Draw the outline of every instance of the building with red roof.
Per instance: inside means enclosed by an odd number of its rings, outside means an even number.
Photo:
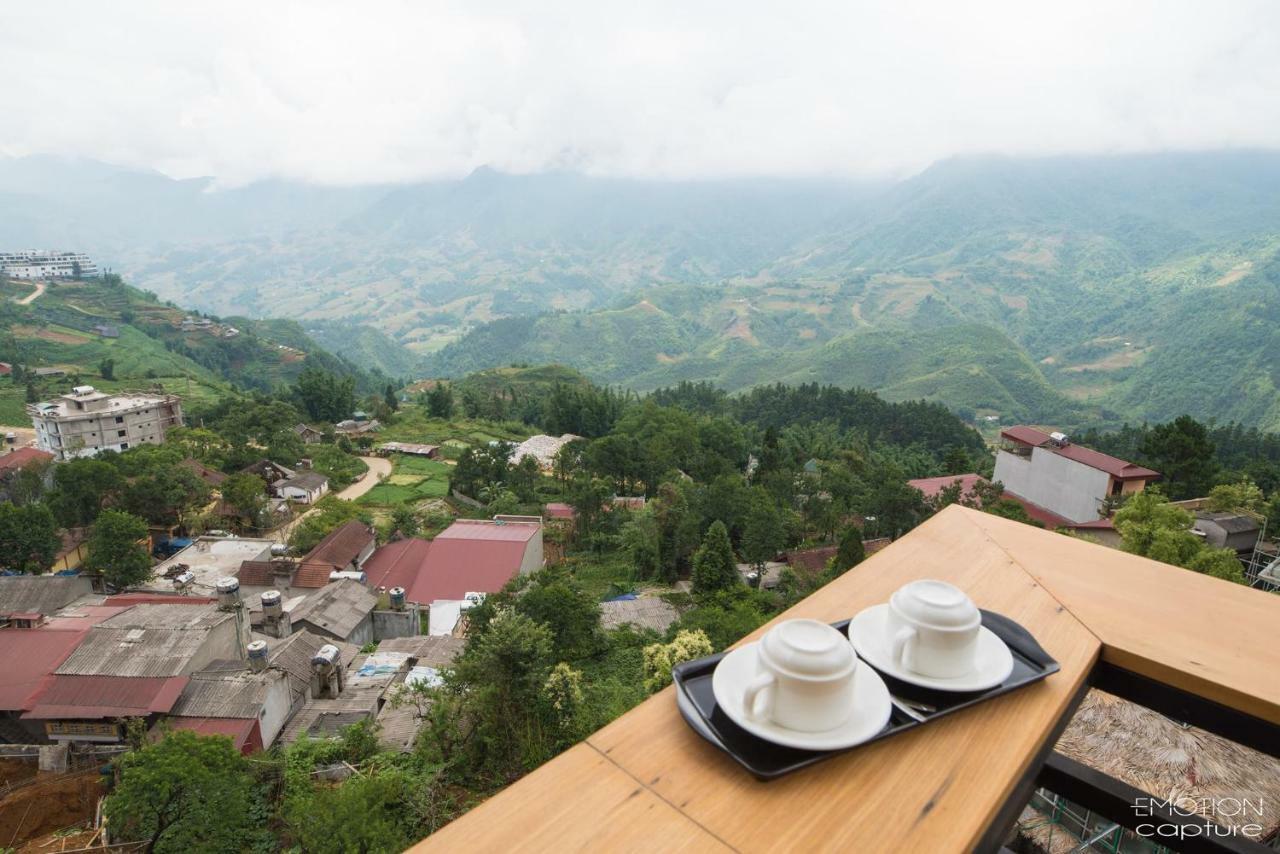
[[[1002,483],[1008,496],[1022,502],[1033,517],[1049,525],[1048,518],[1055,517],[1063,523],[1051,527],[1074,527],[1105,520],[1107,499],[1141,491],[1160,476],[1156,471],[1073,443],[1062,432],[1047,433],[1034,427],[1016,426],[1001,431],[1001,443],[996,455],[994,479]],[[1042,520],[1036,516],[1036,512],[1051,515]]]
[[[572,505],[562,502],[553,502],[545,504],[543,515],[548,520],[573,521],[576,517],[576,510]]]
[[[426,564],[432,542],[418,538],[405,538],[385,545],[377,549],[366,563],[364,569],[369,587],[375,590],[388,590],[394,587],[400,587],[409,590]]]
[[[40,465],[49,463],[54,460],[54,455],[48,452],[29,447],[16,449],[9,453],[0,456],[0,480],[28,465]]]
[[[981,475],[970,473],[971,474],[947,475],[937,477],[923,478],[909,480],[907,484],[921,491],[926,499],[934,498],[945,489],[950,487],[958,481],[960,485],[960,495],[962,499],[973,495],[975,484],[987,482]]]
[[[364,565],[374,551],[376,544],[376,534],[370,526],[359,520],[350,520],[332,531],[311,550],[301,561],[292,581],[292,586],[300,588],[319,588],[329,583],[331,573],[337,571],[363,571]]]
[[[461,600],[469,592],[495,593],[517,575],[537,570],[543,563],[542,525],[537,521],[477,520],[459,519],[432,541],[408,586],[402,584],[392,586],[406,586],[408,601],[427,604],[437,600]]]

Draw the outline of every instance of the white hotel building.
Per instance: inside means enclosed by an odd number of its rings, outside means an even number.
[[[99,276],[96,264],[85,253],[51,250],[22,250],[14,252],[0,252],[0,273],[14,279],[89,278]]]
[[[180,399],[174,395],[129,392],[111,395],[98,391],[93,386],[77,386],[72,391],[51,401],[27,405],[35,429],[38,448],[54,454],[61,461],[79,457],[93,456],[104,450],[122,451],[140,444],[161,444],[170,428],[184,425]]]

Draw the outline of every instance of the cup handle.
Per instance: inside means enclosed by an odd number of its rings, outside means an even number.
[[[893,661],[908,670],[914,670],[915,648],[918,635],[915,627],[907,626],[899,629],[893,637],[891,655]]]
[[[758,675],[744,691],[743,700],[744,713],[747,719],[753,721],[758,721],[770,718],[773,704],[774,693],[771,689],[766,696],[766,707],[763,714],[757,714],[756,708],[759,695],[762,691],[773,688],[775,684],[775,676],[770,673],[763,673]]]

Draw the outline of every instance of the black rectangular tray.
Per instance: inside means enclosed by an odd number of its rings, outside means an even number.
[[[777,745],[752,735],[733,723],[717,705],[712,689],[712,674],[724,653],[676,665],[672,670],[679,710],[690,727],[706,740],[727,753],[740,765],[761,780],[772,780],[857,747],[834,751],[810,751]],[[1003,683],[986,691],[966,693],[942,692],[910,685],[877,670],[887,686],[891,695],[935,707],[937,711],[920,714],[926,719],[918,722],[895,705],[885,729],[864,744],[884,739],[926,724],[940,717],[1016,690],[1043,679],[1061,668],[1021,625],[999,614],[982,609],[982,624],[1007,644],[1012,652],[1014,664],[1011,674]],[[850,620],[831,624],[845,635]]]

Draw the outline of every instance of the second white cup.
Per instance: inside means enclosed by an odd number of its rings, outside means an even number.
[[[888,636],[893,661],[908,670],[932,678],[954,678],[970,673],[976,664],[981,615],[975,604],[961,589],[946,582],[931,580],[919,580],[905,585],[894,593],[889,602]]]
[[[808,619],[794,619],[780,623],[769,631],[758,645],[759,674],[745,689],[743,697],[744,714],[753,721],[769,720],[781,727],[804,732],[823,732],[844,724],[852,714],[854,680],[858,661],[845,636],[828,624]]]

